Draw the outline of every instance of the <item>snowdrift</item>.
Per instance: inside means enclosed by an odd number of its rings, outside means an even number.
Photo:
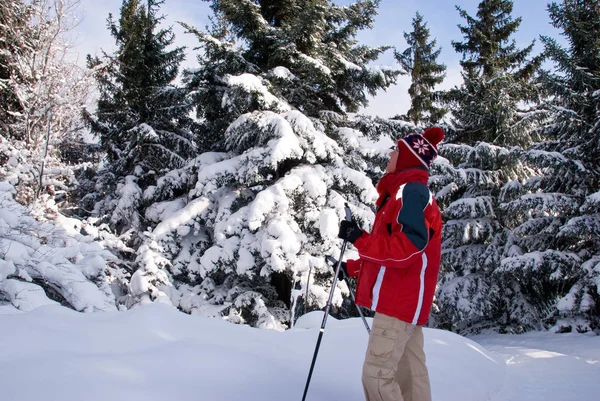
[[[173,400],[184,401],[293,400],[301,398],[317,338],[323,312],[313,312],[300,318],[295,328],[283,332],[257,329],[214,319],[184,314],[167,305],[151,304],[120,312],[82,314],[60,306],[48,305],[24,313],[11,306],[0,307],[0,325],[3,329],[3,340],[0,344],[0,384],[4,401],[78,401],[134,400],[155,401]],[[502,388],[507,366],[476,343],[453,333],[426,328],[425,339],[434,399],[442,401],[479,401],[489,399]],[[360,319],[337,320],[329,317],[307,399],[313,401],[363,401],[360,376],[368,336]]]

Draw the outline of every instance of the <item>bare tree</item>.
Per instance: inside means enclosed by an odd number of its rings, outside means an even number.
[[[4,111],[10,120],[2,123],[11,131],[9,142],[12,147],[12,157],[16,157],[19,167],[18,171],[4,172],[18,176],[13,178],[27,194],[21,200],[26,202],[33,199],[35,182],[40,182],[44,186],[63,186],[62,182],[51,177],[53,171],[61,175],[61,169],[47,168],[60,162],[59,150],[61,146],[82,135],[83,125],[82,112],[91,93],[93,82],[91,72],[80,67],[71,55],[71,46],[69,42],[69,35],[77,26],[76,11],[80,4],[80,0],[29,0],[28,2],[18,1],[20,7],[25,8],[28,19],[26,29],[7,25],[5,29],[21,46],[18,50],[6,56],[8,73],[3,83],[10,91],[15,101],[10,109]],[[46,157],[47,174],[51,174],[48,179],[41,180],[41,167]],[[10,3],[0,7],[11,7]],[[10,107],[7,103],[0,107]]]

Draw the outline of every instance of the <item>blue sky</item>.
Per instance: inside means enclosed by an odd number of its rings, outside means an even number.
[[[407,46],[402,33],[411,30],[412,20],[417,10],[422,14],[430,29],[431,37],[437,39],[437,44],[442,50],[439,60],[447,66],[447,78],[440,88],[448,88],[460,83],[460,55],[455,52],[451,45],[451,40],[460,41],[462,37],[457,25],[465,23],[454,6],[458,5],[474,17],[480,0],[382,0],[373,30],[361,32],[359,39],[362,43],[373,46],[380,45],[392,45],[401,50]],[[78,28],[79,33],[75,42],[82,61],[87,53],[97,53],[100,48],[110,52],[113,48],[113,42],[106,28],[106,19],[109,12],[118,17],[122,0],[81,0],[81,23]],[[536,39],[536,52],[540,52],[542,48],[539,42],[539,34],[560,38],[559,31],[552,27],[546,9],[548,0],[514,0],[513,18],[522,17],[522,23],[519,30],[513,37],[521,49]],[[197,43],[192,35],[185,35],[182,28],[177,25],[175,21],[182,21],[199,28],[207,26],[209,11],[208,3],[198,0],[166,0],[161,10],[166,16],[166,22],[174,27],[178,45],[186,46],[191,50]],[[372,99],[365,113],[387,117],[406,112],[411,104],[407,92],[411,80],[403,76],[396,85]],[[392,55],[390,51],[380,61],[380,65],[395,65]],[[186,67],[196,66],[195,58],[192,53],[185,62]],[[344,5],[351,4],[352,0],[336,0],[335,4]]]

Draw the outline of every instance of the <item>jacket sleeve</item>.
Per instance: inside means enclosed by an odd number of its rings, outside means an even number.
[[[362,261],[360,259],[354,260],[355,259],[350,259],[346,261],[346,268],[347,272],[350,277],[354,277],[358,276],[360,269]]]
[[[430,194],[428,188],[422,183],[409,183],[404,186],[401,195],[401,206],[397,213],[395,228],[391,234],[369,234],[365,232],[354,244],[359,252],[361,258],[367,260],[393,268],[407,267],[405,261],[414,255],[419,254],[426,248],[429,238],[429,229],[425,217],[424,211],[429,202]]]

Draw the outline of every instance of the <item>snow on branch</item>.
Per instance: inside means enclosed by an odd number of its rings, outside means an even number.
[[[70,234],[63,228],[51,223],[36,220],[27,208],[15,202],[13,198],[15,188],[6,182],[0,182],[0,291],[8,295],[9,301],[16,307],[22,310],[29,310],[50,303],[52,299],[79,311],[87,312],[116,310],[114,296],[109,287],[110,282],[106,274],[107,264],[117,258],[91,238],[74,232]]]

